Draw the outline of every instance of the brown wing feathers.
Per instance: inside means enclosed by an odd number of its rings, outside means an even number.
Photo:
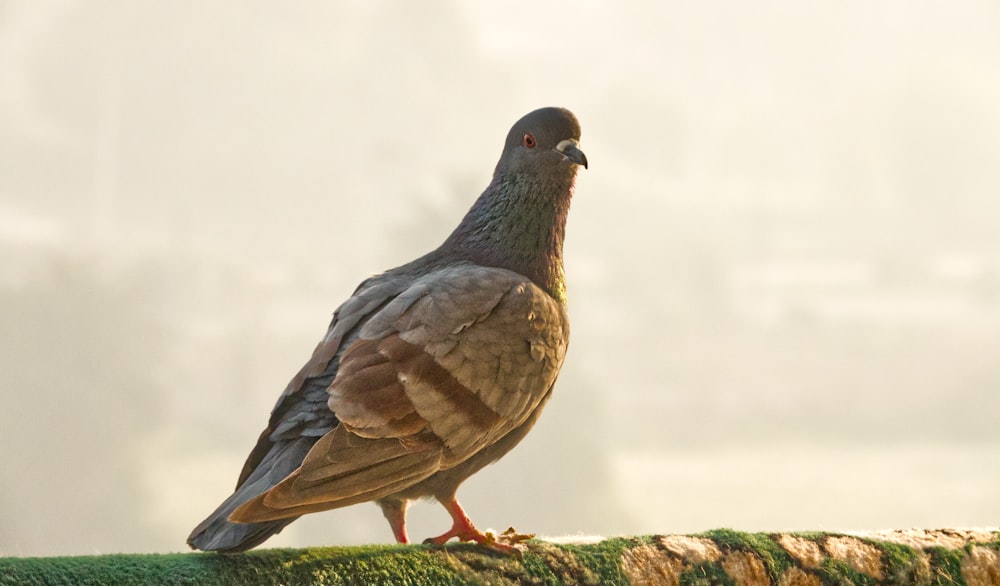
[[[414,410],[411,402],[405,393],[399,378],[400,365],[389,355],[379,350],[386,341],[378,340],[359,340],[347,349],[343,357],[340,374],[330,391],[331,395],[328,404],[345,426],[355,434],[365,437],[402,437],[418,433],[426,428],[426,423]]]
[[[438,470],[441,450],[434,442],[404,443],[396,439],[371,439],[361,438],[339,427],[319,441],[298,470],[269,491],[249,501],[234,511],[230,519],[237,522],[257,522],[273,520],[365,502],[385,497],[425,479]]]
[[[419,347],[393,335],[381,340],[358,340],[342,356],[340,373],[331,391],[331,407],[338,415],[342,425],[318,441],[296,472],[269,491],[238,508],[229,519],[240,522],[260,522],[382,498],[417,483],[455,460],[462,460],[481,447],[484,439],[500,426],[500,417],[483,404],[474,393],[460,384]]]
[[[457,465],[521,425],[537,406],[554,380],[565,351],[565,332],[558,327],[553,335],[547,322],[562,321],[562,309],[546,295],[518,275],[494,269],[466,269],[468,279],[440,279],[416,285],[380,310],[341,356],[338,374],[329,390],[329,406],[342,424],[318,441],[295,472],[271,490],[239,507],[229,519],[240,522],[260,522],[387,497],[440,471]],[[454,298],[469,292],[476,298],[458,305]],[[492,279],[491,287],[483,287],[483,279]],[[443,281],[448,287],[433,287]]]

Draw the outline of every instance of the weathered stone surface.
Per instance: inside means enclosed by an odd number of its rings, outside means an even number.
[[[804,586],[856,583],[873,583],[925,585],[963,583],[973,586],[1000,586],[1000,531],[978,530],[899,531],[856,534],[769,534],[716,530],[698,536],[670,535],[581,540],[577,542],[533,540],[521,545],[523,557],[504,555],[471,545],[425,546],[372,546],[261,550],[230,556],[210,554],[116,555],[49,558],[0,558],[0,586],[28,584],[148,584],[159,583],[210,584],[269,584],[280,583],[309,585],[356,584],[568,584],[670,586],[685,584],[714,584]]]

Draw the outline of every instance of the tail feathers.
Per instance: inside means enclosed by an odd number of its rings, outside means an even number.
[[[204,551],[215,551],[228,554],[243,552],[259,545],[280,531],[298,517],[263,523],[247,524],[231,523],[222,518],[212,519],[210,523],[195,530],[188,539],[189,547]]]
[[[218,551],[224,553],[236,553],[253,548],[279,532],[298,517],[293,517],[258,523],[235,523],[228,520],[229,515],[241,505],[268,490],[290,474],[298,467],[316,438],[301,438],[288,444],[274,446],[252,473],[225,501],[192,531],[187,540],[190,547],[205,551]]]

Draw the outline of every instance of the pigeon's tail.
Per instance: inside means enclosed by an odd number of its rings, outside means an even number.
[[[265,522],[243,524],[230,522],[228,518],[232,511],[247,501],[270,489],[297,468],[316,439],[303,437],[288,443],[275,445],[234,493],[193,530],[187,540],[190,547],[205,551],[217,551],[223,553],[238,553],[257,546],[295,520],[297,517]]]

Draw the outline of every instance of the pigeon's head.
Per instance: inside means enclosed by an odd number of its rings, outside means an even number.
[[[497,167],[497,172],[524,172],[565,174],[574,175],[579,164],[586,168],[588,164],[585,154],[579,149],[580,126],[575,116],[567,109],[555,107],[545,107],[529,113],[515,123],[507,136],[504,149]]]

